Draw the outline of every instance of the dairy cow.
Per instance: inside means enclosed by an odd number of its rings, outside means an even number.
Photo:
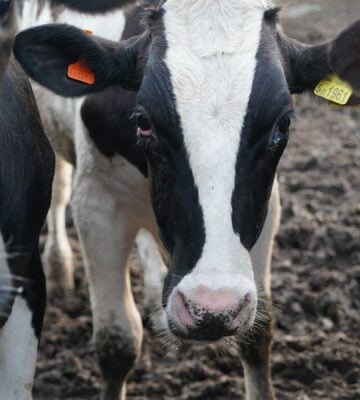
[[[12,45],[16,30],[16,3],[9,0],[1,0],[0,5],[0,186],[0,399],[15,400],[30,399],[36,359],[37,348],[42,326],[45,304],[45,281],[38,248],[40,231],[45,219],[50,204],[51,188],[54,166],[54,154],[44,133],[29,82],[22,69],[11,56]]]
[[[71,247],[66,232],[66,209],[70,200],[73,171],[76,162],[74,134],[82,100],[65,99],[55,95],[32,81],[33,89],[45,131],[56,152],[56,165],[51,206],[47,221],[48,225],[48,233],[43,256],[47,285],[49,297],[55,293],[64,295],[71,294],[74,288],[73,261]],[[129,9],[122,10],[122,6],[130,6],[130,2],[119,1],[95,2],[58,1],[20,0],[19,5],[19,25],[21,29],[52,22],[67,22],[111,40],[119,41],[126,25],[126,30],[134,33],[133,28],[129,22],[134,18],[129,18]],[[162,259],[151,236],[143,230],[137,238],[140,253],[146,266],[145,273],[148,282],[145,303],[148,304],[154,301],[152,287],[154,283],[158,284],[159,277],[151,275],[151,266],[154,262],[162,267],[163,272],[165,268]],[[99,14],[99,3],[102,10],[109,11],[105,14]],[[93,11],[93,14],[85,14],[80,11]]]
[[[66,207],[70,200],[73,169],[75,164],[74,135],[76,120],[81,101],[64,99],[54,95],[48,91],[32,82],[33,89],[45,131],[56,152],[56,166],[51,207],[48,217],[48,233],[43,258],[49,296],[55,292],[62,293],[70,293],[74,287],[72,251],[66,233],[66,225],[65,221]],[[19,5],[19,29],[24,29],[41,24],[53,22],[69,22],[81,28],[91,29],[94,33],[116,41],[120,39],[125,19],[123,10],[111,9],[107,15],[95,15],[83,14],[76,10],[69,10],[67,1],[20,0]],[[92,2],[80,2],[79,6],[83,8],[84,4],[93,9]],[[72,2],[69,6],[75,6]]]
[[[257,0],[183,0],[170,0],[146,11],[144,31],[134,36],[139,27],[129,23],[132,29],[124,31],[122,41],[118,43],[94,36],[70,25],[47,25],[27,30],[18,36],[15,47],[16,56],[26,71],[34,80],[61,96],[72,97],[87,96],[75,123],[76,171],[72,205],[89,279],[96,349],[104,380],[102,399],[112,400],[126,396],[126,378],[139,354],[142,337],[141,320],[133,299],[126,261],[138,230],[143,227],[158,235],[169,256],[169,270],[164,282],[161,306],[156,318],[162,332],[178,343],[209,343],[234,335],[240,345],[248,399],[273,399],[269,365],[271,337],[270,282],[270,262],[273,238],[278,225],[279,207],[276,168],[287,143],[293,110],[291,95],[311,90],[331,72],[352,83],[355,93],[348,104],[358,104],[359,77],[360,22],[355,23],[330,42],[315,46],[307,46],[285,37],[278,24],[278,11],[269,1]],[[68,67],[82,59],[95,76],[91,85],[68,78]],[[258,295],[258,287],[264,287],[264,299]],[[253,341],[243,340],[250,331],[253,335]],[[108,2],[105,6],[112,8],[117,2]],[[256,321],[263,326],[253,330]],[[77,7],[75,0],[68,5]],[[97,4],[91,2],[94,12]]]
[[[24,22],[24,14],[30,4],[27,0],[21,1],[1,0],[0,5],[0,137],[1,149],[0,172],[0,399],[19,400],[31,398],[31,394],[35,369],[37,348],[41,331],[46,299],[45,281],[38,246],[39,234],[49,207],[51,194],[51,186],[55,164],[54,155],[49,142],[44,133],[39,114],[30,85],[22,69],[11,56],[13,41],[18,25]],[[61,4],[39,1],[30,3],[39,10],[46,9],[51,3],[55,11]]]

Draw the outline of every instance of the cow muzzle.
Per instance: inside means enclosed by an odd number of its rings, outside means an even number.
[[[168,305],[166,309],[168,322],[169,327],[173,334],[183,339],[202,341],[207,342],[212,341],[216,341],[224,337],[243,333],[251,327],[254,320],[256,309],[256,291],[251,289],[244,291],[226,288],[222,289],[211,289],[204,286],[200,286],[187,293],[183,292],[179,288],[175,288],[169,299]]]

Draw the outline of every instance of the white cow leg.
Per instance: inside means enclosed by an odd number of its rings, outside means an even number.
[[[275,181],[272,196],[270,201],[268,215],[262,232],[259,239],[252,250],[251,254],[255,277],[256,282],[258,287],[263,288],[260,292],[258,307],[259,312],[262,314],[258,322],[260,328],[255,331],[250,344],[241,344],[241,353],[245,376],[246,400],[274,400],[275,396],[272,387],[270,354],[271,356],[272,328],[271,297],[270,281],[271,273],[271,260],[274,236],[278,228],[280,210],[278,186]]]
[[[36,248],[28,263],[26,279],[24,282],[23,292],[22,296],[26,297],[27,301],[21,296],[16,297],[9,316],[5,324],[0,331],[0,399],[13,400],[32,400],[32,390],[36,364],[38,341],[41,332],[46,300],[45,289],[45,278],[43,272],[38,249]]]
[[[48,234],[43,257],[48,290],[49,296],[55,292],[65,293],[74,289],[73,262],[73,256],[66,230],[66,208],[70,200],[72,176],[73,167],[61,157],[57,155],[55,174],[53,184],[53,192],[51,205],[47,220],[48,222]]]
[[[159,245],[152,234],[147,230],[141,229],[136,238],[137,252],[138,250],[139,257],[144,270],[144,306],[146,319],[155,313],[161,306],[162,291],[164,280],[167,270],[164,260],[160,252]]]
[[[94,326],[94,337],[97,356],[104,382],[101,400],[124,400],[126,395],[126,382],[127,376],[135,364],[140,352],[143,333],[141,318],[135,304],[131,289],[130,276],[127,260],[138,229],[134,224],[131,215],[131,210],[121,206],[120,202],[116,195],[110,191],[109,187],[98,182],[93,175],[78,176],[74,188],[72,205],[76,225],[81,243],[86,271],[90,287],[90,295]]]

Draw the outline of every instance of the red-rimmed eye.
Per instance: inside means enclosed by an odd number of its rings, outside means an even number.
[[[142,114],[138,114],[136,117],[136,121],[138,129],[137,132],[138,135],[144,137],[151,137],[153,134],[153,130],[151,125],[147,117]]]

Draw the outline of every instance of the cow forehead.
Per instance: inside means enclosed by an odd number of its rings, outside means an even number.
[[[257,20],[262,18],[265,11],[271,8],[271,1],[260,0],[168,0],[163,7],[165,11],[166,31],[166,36],[167,40],[175,39],[178,46],[181,47],[185,46],[193,52],[193,54],[199,57],[205,57],[210,56],[218,52],[233,53],[240,49],[258,27],[251,25]]]
[[[269,2],[262,0],[168,0],[164,7],[164,33],[167,45],[165,61],[169,71],[174,92],[177,108],[184,131],[188,131],[187,121],[192,119],[192,115],[196,115],[203,125],[203,131],[236,128],[239,133],[250,95],[256,64],[256,56],[260,41],[262,24],[264,13],[269,7]]]
[[[182,1],[168,0],[164,7],[164,28],[167,47],[164,61],[169,71],[174,95],[176,109],[179,116],[185,143],[190,160],[195,153],[194,162],[202,162],[201,152],[221,154],[222,149],[237,153],[242,127],[246,113],[255,74],[257,52],[259,47],[264,13],[268,4],[262,0],[186,0]]]

